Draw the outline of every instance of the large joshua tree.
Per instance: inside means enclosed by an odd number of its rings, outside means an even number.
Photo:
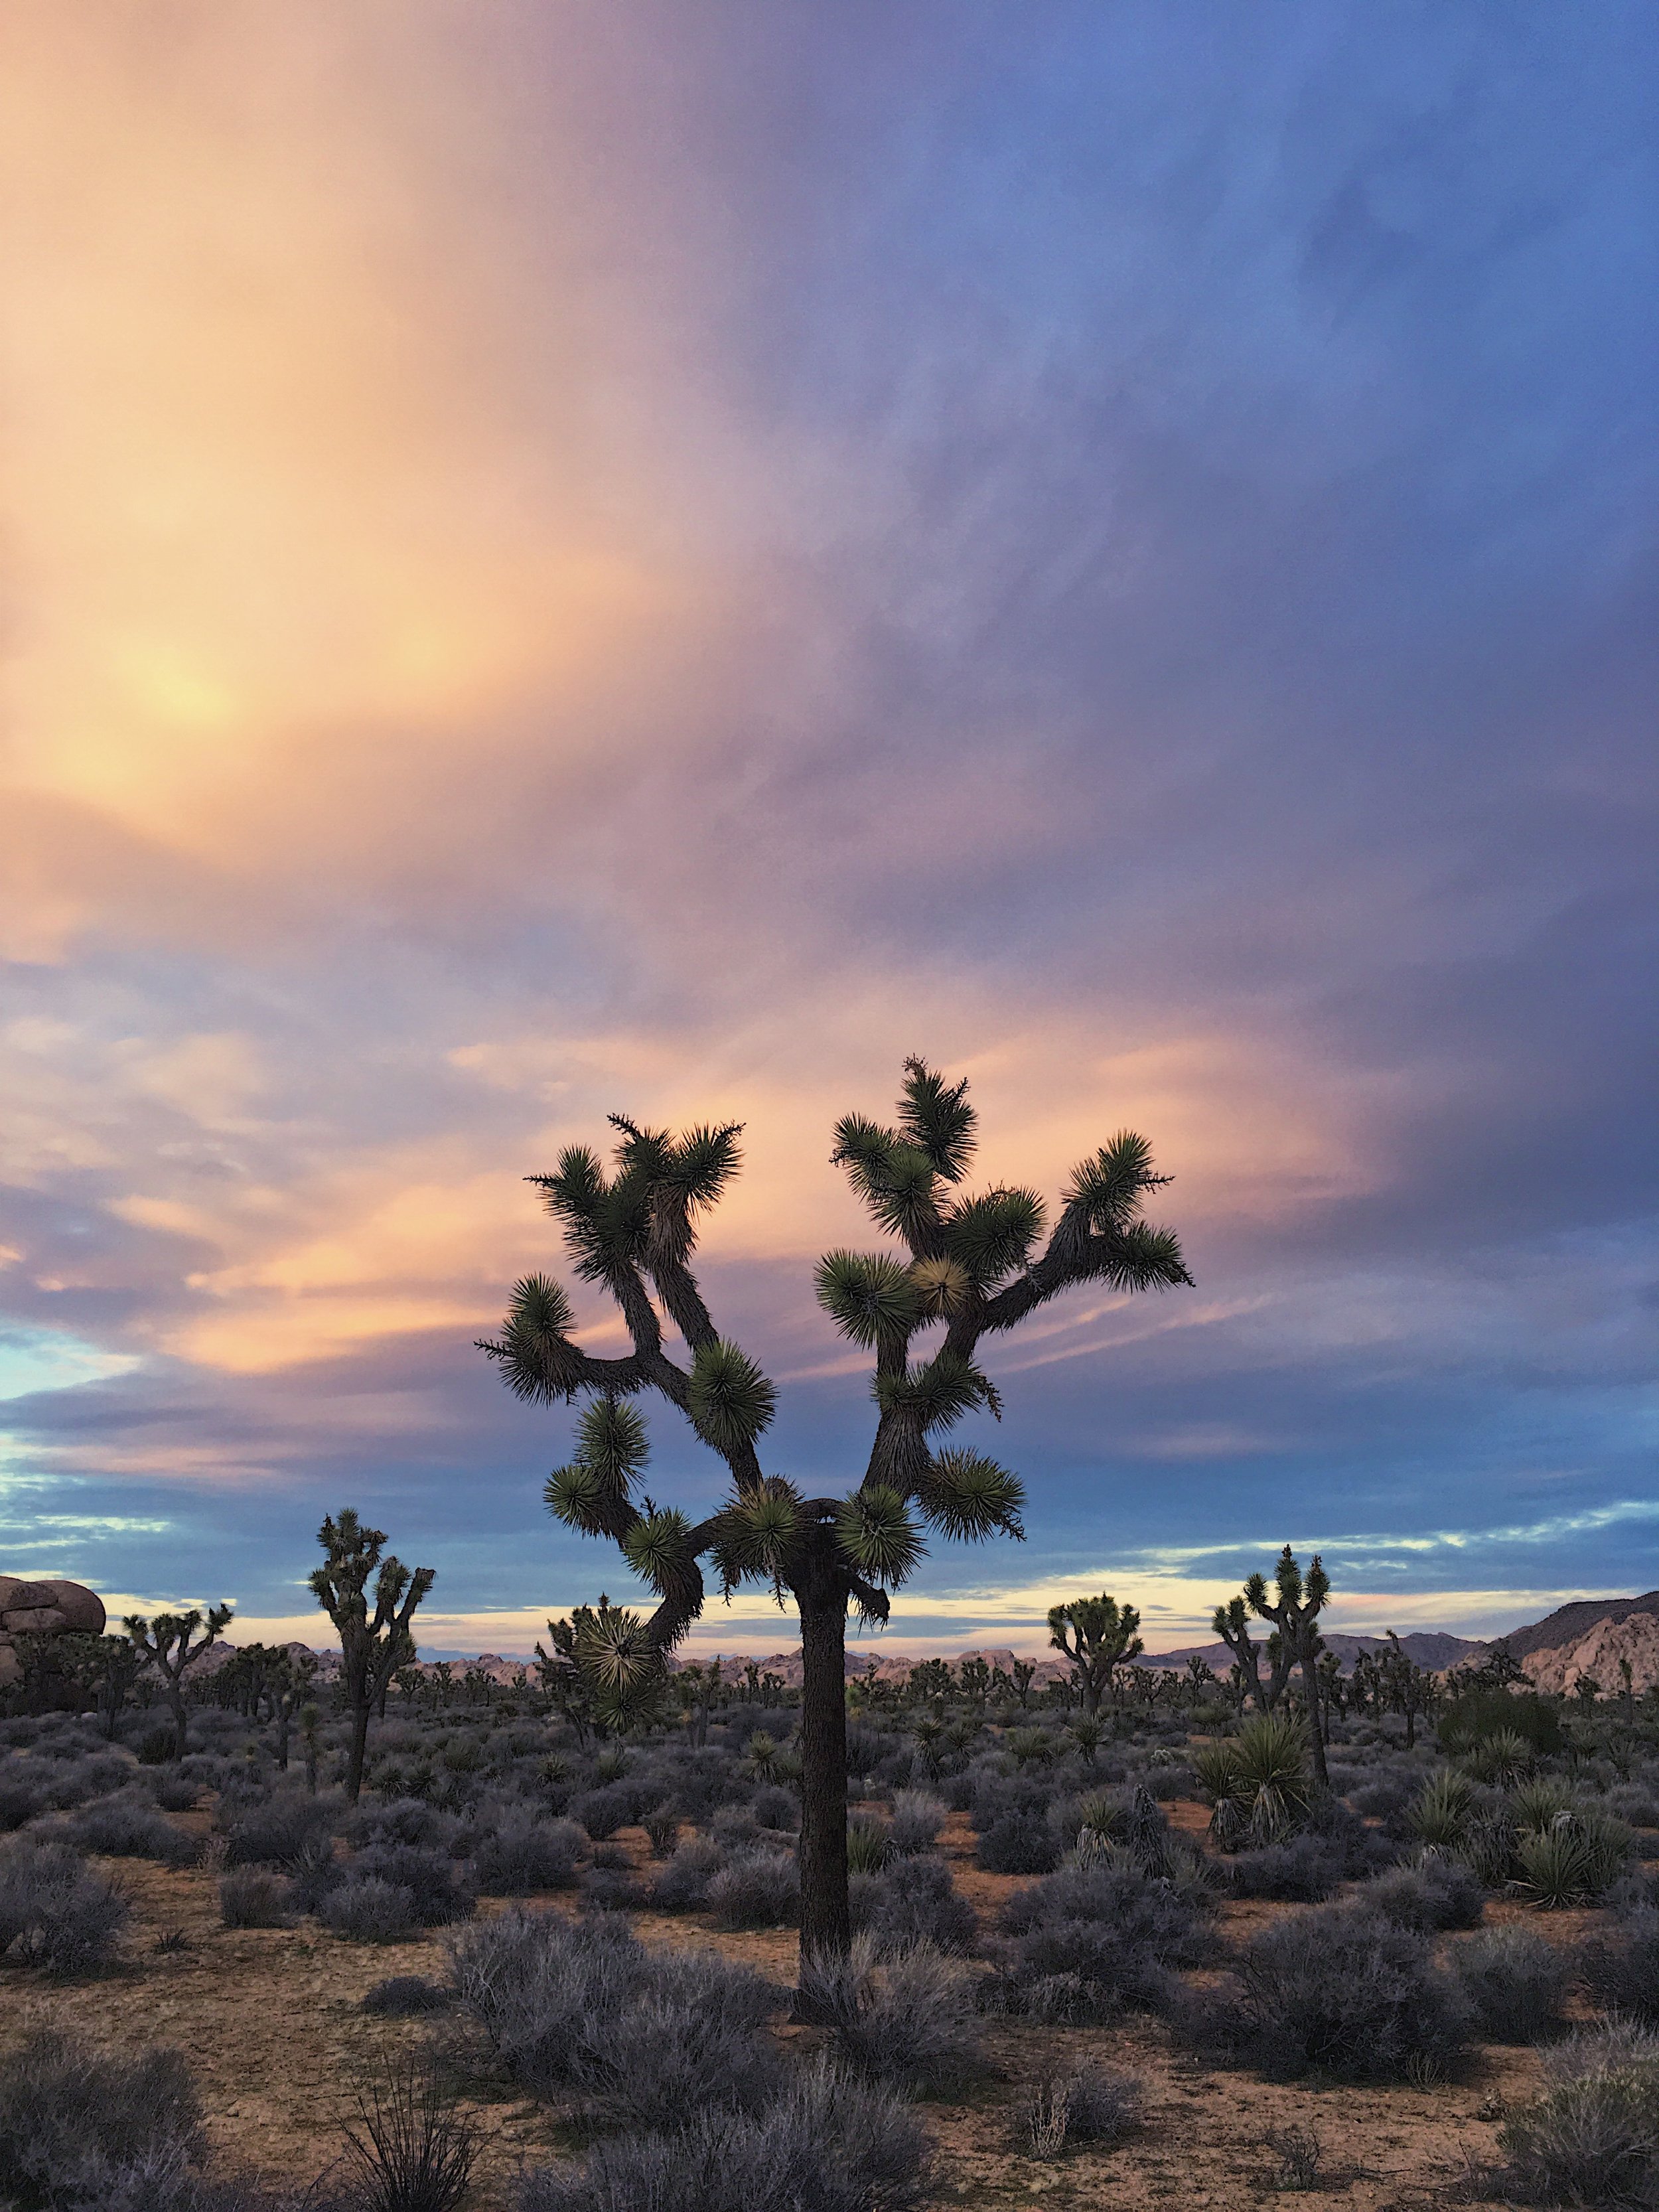
[[[586,1147],[567,1148],[552,1175],[535,1176],[580,1279],[605,1289],[618,1306],[634,1346],[623,1357],[596,1358],[573,1342],[574,1310],[562,1285],[539,1274],[520,1282],[500,1338],[480,1344],[520,1398],[543,1404],[585,1399],[574,1455],[546,1484],[550,1510],[582,1533],[611,1539],[659,1600],[648,1620],[620,1609],[589,1617],[577,1654],[604,1705],[618,1722],[653,1694],[670,1652],[703,1607],[705,1556],[724,1593],[754,1581],[794,1599],[802,1634],[802,1960],[844,1953],[850,1941],[846,1850],[845,1631],[849,1605],[876,1624],[924,1553],[923,1526],[962,1540],[1022,1535],[1020,1480],[981,1452],[934,1441],[976,1407],[1000,1413],[996,1390],[975,1361],[981,1339],[1005,1333],[1072,1285],[1099,1280],[1125,1293],[1191,1283],[1176,1236],[1140,1218],[1145,1194],[1170,1179],[1154,1173],[1145,1139],[1123,1132],[1074,1170],[1045,1246],[1042,1200],[1022,1188],[958,1194],[976,1145],[967,1088],[909,1060],[895,1127],[850,1115],[837,1124],[833,1157],[896,1250],[829,1252],[817,1267],[816,1293],[843,1335],[873,1354],[874,1440],[862,1476],[846,1495],[814,1496],[763,1466],[757,1446],[775,1414],[776,1390],[753,1360],[717,1330],[691,1269],[699,1218],[716,1203],[738,1169],[739,1125],[697,1127],[676,1139],[617,1115],[613,1173]],[[635,1397],[651,1389],[670,1401],[731,1471],[732,1492],[700,1522],[639,1492],[648,1445]],[[672,1358],[664,1336],[672,1322],[690,1358]]]

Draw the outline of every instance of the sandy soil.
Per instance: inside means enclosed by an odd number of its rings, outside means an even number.
[[[937,2148],[934,2200],[939,2206],[1041,2208],[1042,2212],[1144,2212],[1147,2206],[1200,2207],[1276,2203],[1279,2157],[1269,2138],[1290,2128],[1312,2131],[1322,2147],[1322,2185],[1285,2203],[1407,2212],[1442,2198],[1474,2163],[1489,2160],[1504,2109],[1535,2094],[1540,2061],[1531,2051],[1478,2051],[1457,2081],[1432,2088],[1322,2089],[1264,2084],[1245,2075],[1206,2071],[1175,2051],[1157,2023],[1139,2020],[1108,2030],[1064,2031],[1001,2022],[987,2024],[991,2071],[966,2102],[922,2107]],[[442,1931],[405,1944],[358,1948],[313,1930],[224,1930],[211,1872],[103,1862],[132,1899],[133,1920],[118,1969],[97,1981],[58,1987],[31,1973],[7,1971],[0,2013],[0,2046],[13,2046],[45,2026],[70,2027],[99,2043],[128,2047],[155,2037],[187,2052],[203,2091],[216,2157],[276,2182],[308,2181],[335,2157],[358,2084],[384,2059],[438,2038],[460,2100],[483,2124],[483,2146],[475,2196],[477,2212],[503,2212],[515,2172],[577,2147],[578,2135],[496,2074],[458,2024],[379,2020],[356,2009],[364,1990],[390,1973],[443,1974]],[[1079,2149],[1050,2163],[1026,2155],[1015,2137],[1018,2106],[1035,2081],[1085,2060],[1129,2069],[1145,2085],[1146,2122],[1133,2141],[1109,2154]],[[717,1935],[697,1918],[640,1914],[635,1926],[647,1942],[710,1945],[787,1983],[793,1977],[794,1939],[787,1931]],[[960,1888],[988,1917],[1021,1881],[975,1869],[967,1822],[954,1815],[942,1840]],[[1526,1919],[1555,1942],[1574,1942],[1595,1914],[1536,1914],[1497,1904],[1488,1920]],[[1237,1935],[1290,1908],[1248,1903],[1224,1908],[1224,1926]],[[156,1938],[177,1929],[189,1948],[158,1953]],[[627,1831],[619,1840],[643,1863],[644,1835]],[[1208,1817],[1195,1807],[1171,1808],[1182,1826]],[[538,1909],[570,1911],[569,1899],[536,1899]],[[205,1814],[182,1824],[204,1830]]]

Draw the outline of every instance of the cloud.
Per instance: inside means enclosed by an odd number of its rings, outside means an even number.
[[[994,1352],[1009,1413],[996,1444],[1031,1480],[1033,1552],[988,1572],[1048,1589],[1080,1558],[1125,1561],[1256,1530],[1375,1528],[1376,1571],[1462,1582],[1451,1528],[1518,1587],[1551,1543],[1564,1589],[1654,1573],[1642,1522],[1602,1519],[1643,1485],[1655,1322],[1652,1161],[1653,230],[1637,191],[1650,22],[1629,9],[1537,26],[1298,9],[1275,24],[1160,7],[1054,9],[1038,33],[952,11],[500,8],[458,40],[441,6],[272,12],[234,2],[141,35],[118,8],[24,12],[8,22],[1,184],[14,216],[7,604],[12,714],[0,770],[5,1311],[21,1343],[88,1346],[53,1389],[28,1352],[9,1449],[95,1520],[172,1516],[175,1565],[64,1528],[61,1555],[120,1580],[228,1586],[256,1555],[272,1618],[322,1505],[358,1493],[444,1562],[458,1622],[591,1587],[605,1569],[538,1517],[560,1424],[500,1401],[469,1344],[557,1242],[522,1180],[621,1108],[664,1123],[742,1120],[746,1169],[704,1248],[721,1319],[787,1381],[779,1463],[849,1479],[869,1443],[864,1389],[808,1292],[816,1252],[870,1235],[826,1156],[837,1112],[883,1109],[908,1050],[969,1075],[985,1119],[981,1172],[1057,1191],[1073,1162],[1126,1122],[1152,1136],[1200,1289],[1158,1302],[1076,1298]],[[659,1417],[662,1474],[707,1487],[705,1459]]]

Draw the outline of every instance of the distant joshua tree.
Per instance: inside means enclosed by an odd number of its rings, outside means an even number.
[[[1120,1605],[1108,1594],[1054,1607],[1048,1614],[1051,1646],[1067,1659],[1088,1718],[1097,1718],[1103,1696],[1110,1692],[1117,1670],[1141,1655],[1146,1648],[1139,1634],[1140,1617],[1133,1604]]]
[[[165,1698],[173,1714],[175,1729],[175,1759],[182,1760],[188,1748],[187,1718],[184,1693],[184,1677],[228,1628],[233,1618],[233,1607],[224,1604],[210,1608],[205,1620],[198,1607],[179,1614],[161,1613],[151,1623],[137,1613],[125,1617],[123,1624],[129,1642],[161,1678]]]
[[[845,1631],[848,1604],[878,1624],[925,1552],[921,1523],[958,1540],[1021,1535],[1022,1485],[982,1453],[933,1441],[975,1407],[1000,1413],[998,1395],[975,1360],[981,1338],[1005,1333],[1072,1285],[1101,1280],[1124,1292],[1191,1284],[1176,1237],[1140,1219],[1145,1194],[1162,1183],[1144,1139],[1125,1132],[1076,1169],[1040,1257],[1044,1206],[1034,1191],[1005,1188],[957,1197],[976,1144],[967,1089],[908,1060],[895,1127],[850,1115],[837,1125],[833,1158],[898,1252],[830,1251],[817,1267],[817,1295],[845,1337],[873,1352],[877,1430],[864,1474],[847,1495],[810,1497],[785,1476],[764,1471],[757,1448],[775,1411],[776,1390],[757,1365],[716,1328],[690,1267],[699,1217],[715,1204],[738,1170],[739,1125],[698,1127],[677,1139],[616,1115],[615,1173],[589,1148],[568,1148],[553,1174],[532,1177],[560,1224],[577,1274],[615,1299],[633,1342],[623,1358],[596,1358],[573,1342],[574,1310],[562,1285],[539,1274],[520,1282],[500,1336],[481,1345],[520,1398],[545,1405],[585,1398],[574,1457],[546,1485],[550,1510],[577,1530],[614,1541],[659,1601],[648,1620],[624,1612],[589,1627],[576,1656],[617,1718],[653,1693],[670,1652],[702,1609],[705,1554],[726,1591],[752,1580],[793,1596],[801,1620],[803,1815],[800,1850],[803,1960],[846,1954],[850,1942],[846,1842]],[[646,1425],[633,1401],[646,1389],[665,1396],[731,1470],[730,1497],[699,1523],[637,1491],[647,1457]],[[665,1348],[665,1321],[676,1327],[690,1356],[683,1364]],[[943,1340],[917,1355],[915,1341],[937,1322]]]
[[[1316,1665],[1325,1647],[1316,1622],[1330,1594],[1330,1583],[1319,1555],[1315,1553],[1304,1578],[1288,1543],[1277,1561],[1272,1597],[1265,1577],[1259,1571],[1249,1577],[1242,1595],[1215,1612],[1213,1629],[1231,1650],[1260,1712],[1270,1711],[1281,1696],[1292,1671],[1300,1668],[1308,1711],[1309,1732],[1316,1777],[1322,1786],[1328,1780],[1322,1718],[1321,1686]],[[1260,1652],[1249,1636],[1249,1618],[1252,1613],[1271,1624],[1267,1649],[1271,1674],[1265,1684],[1260,1674]]]
[[[342,1681],[351,1727],[348,1753],[345,1791],[354,1804],[361,1793],[369,1718],[392,1674],[414,1650],[409,1620],[434,1583],[436,1571],[424,1567],[410,1571],[394,1557],[381,1558],[386,1534],[362,1527],[354,1509],[347,1508],[337,1517],[326,1516],[318,1535],[326,1559],[309,1577],[309,1588],[337,1630],[342,1647]],[[374,1576],[374,1613],[368,1610],[369,1577]],[[308,1753],[308,1772],[315,1771]]]

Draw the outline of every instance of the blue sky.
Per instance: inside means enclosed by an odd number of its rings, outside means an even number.
[[[705,1243],[717,1313],[784,1386],[770,1464],[819,1481],[856,1479],[871,1408],[809,1290],[815,1254],[864,1233],[826,1156],[838,1113],[885,1110],[908,1051],[974,1082],[987,1171],[1058,1189],[1071,1163],[1127,1121],[1152,1139],[1198,1288],[1125,1306],[1079,1295],[995,1355],[1007,1412],[980,1440],[1029,1481],[1029,1543],[933,1558],[891,1632],[914,1645],[1037,1642],[1046,1605],[1086,1585],[1133,1595],[1168,1644],[1284,1540],[1325,1547],[1343,1626],[1510,1626],[1570,1595],[1659,1583],[1654,1507],[1656,137],[1659,27],[1641,7],[500,6],[482,15],[415,6],[175,7],[164,37],[112,6],[21,15],[7,26],[16,261],[3,863],[0,1571],[76,1575],[121,1601],[234,1597],[246,1622],[302,1633],[313,1528],[352,1501],[438,1575],[432,1646],[525,1650],[546,1613],[629,1581],[540,1509],[568,1423],[515,1407],[471,1349],[520,1272],[558,1256],[523,1181],[611,1112],[745,1122],[746,1175]],[[653,1421],[657,1495],[712,1496],[714,1468],[663,1411]],[[707,1645],[775,1649],[788,1625],[749,1600],[698,1632]]]

